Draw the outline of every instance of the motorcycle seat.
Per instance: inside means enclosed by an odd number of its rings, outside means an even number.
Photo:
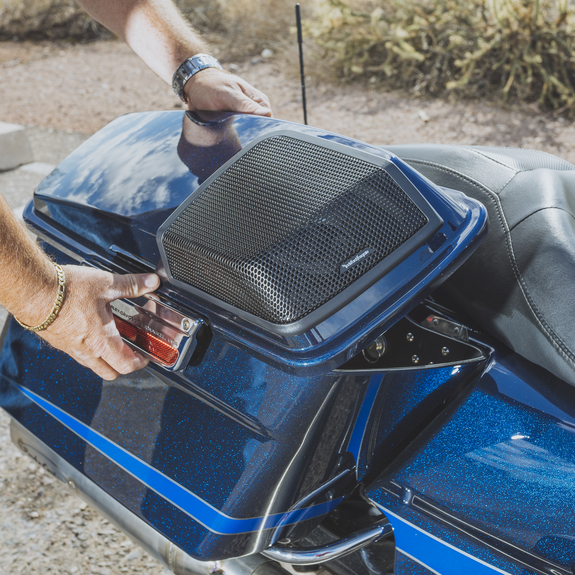
[[[519,354],[575,386],[575,302],[572,294],[575,286],[575,166],[555,156],[539,151],[509,148],[419,144],[421,145],[384,146],[439,186],[459,190],[483,203],[488,210],[489,228],[486,238],[476,252],[444,283],[444,289],[480,326]]]

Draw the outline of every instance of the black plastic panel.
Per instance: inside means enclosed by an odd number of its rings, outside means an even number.
[[[298,322],[345,290],[402,246],[429,222],[429,218],[381,165],[367,160],[352,148],[330,145],[318,140],[282,133],[259,141],[235,157],[232,163],[206,182],[162,227],[161,241],[170,275],[181,285],[188,286],[266,322],[282,325]],[[437,228],[438,218],[434,218],[434,225],[430,232]],[[358,292],[366,287],[358,284]]]

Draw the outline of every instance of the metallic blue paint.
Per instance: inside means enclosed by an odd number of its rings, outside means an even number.
[[[510,574],[543,573],[571,574],[575,565],[575,546],[571,543],[575,537],[575,389],[514,354],[499,354],[472,386],[405,451],[388,472],[380,476],[368,489],[368,496],[382,508],[394,525],[397,545],[422,564],[448,574],[451,561],[441,564],[436,558],[452,554],[453,547],[477,560]],[[468,573],[483,573],[485,568],[470,563],[464,570]]]
[[[212,327],[211,339],[202,360],[173,375],[155,366],[107,383],[63,354],[41,344],[39,339],[12,323],[0,356],[0,405],[50,448],[134,513],[191,555],[207,561],[258,552],[283,537],[300,537],[363,481],[368,482],[415,439],[421,428],[449,403],[456,391],[471,382],[484,360],[462,366],[382,371],[348,372],[336,369],[412,308],[434,284],[447,276],[473,250],[485,228],[485,210],[457,192],[436,189],[397,159],[377,148],[309,127],[289,125],[293,129],[390,159],[425,192],[445,222],[440,230],[446,241],[429,241],[354,301],[305,334],[288,339],[275,336],[163,284],[161,295],[187,314],[200,314]],[[285,121],[234,115],[200,126],[178,112],[130,115],[118,119],[81,146],[42,183],[24,217],[51,244],[54,257],[63,264],[85,259],[115,272],[152,270],[158,262],[155,232],[170,213],[233,154],[259,136],[286,128]],[[553,549],[553,541],[548,539],[543,549]]]
[[[191,516],[202,525],[214,533],[232,535],[274,528],[325,515],[339,504],[343,498],[338,498],[322,504],[285,513],[246,519],[239,519],[226,515],[154,468],[149,464],[139,459],[126,450],[56,406],[30,391],[18,385],[19,391],[98,451],[141,482],[174,505]]]
[[[371,378],[355,424],[348,444],[347,449],[353,456],[355,461],[359,462],[362,443],[364,438],[369,419],[380,385],[383,380],[383,375],[379,374]]]

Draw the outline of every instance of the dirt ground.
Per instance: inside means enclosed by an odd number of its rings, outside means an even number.
[[[0,121],[29,125],[32,138],[49,142],[37,160],[55,164],[65,156],[71,143],[79,142],[117,116],[128,112],[182,107],[169,88],[150,71],[119,41],[77,46],[0,42]],[[103,519],[56,483],[9,442],[8,417],[0,411],[0,575],[32,575],[37,573],[118,575],[128,573],[164,574],[169,572],[136,547]],[[575,125],[529,107],[504,108],[483,102],[461,103],[415,99],[398,92],[384,92],[358,86],[322,83],[310,76],[308,80],[308,115],[310,124],[375,144],[422,142],[528,147],[545,150],[575,163]],[[269,95],[276,117],[297,122],[302,120],[299,80],[291,63],[276,50],[275,56],[234,62],[226,61],[225,55],[213,50],[228,67]],[[14,209],[26,201],[39,179],[26,173],[15,172],[0,179],[0,193],[6,193]]]
[[[181,106],[169,87],[153,74],[126,46],[119,42],[104,42],[78,46],[0,42],[0,120],[73,132],[93,133],[115,117],[126,112],[177,108]],[[308,77],[308,116],[310,124],[375,144],[395,144],[421,142],[506,146],[541,149],[575,162],[575,125],[529,106],[505,108],[480,102],[454,104],[438,100],[415,99],[398,92],[389,92],[350,85],[323,83]],[[216,47],[214,51],[227,66],[270,96],[275,116],[291,121],[302,122],[299,82],[292,60],[276,52],[270,59],[258,58],[241,62],[228,62]]]

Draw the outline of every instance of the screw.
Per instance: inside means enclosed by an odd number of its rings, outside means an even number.
[[[432,323],[433,323],[433,325],[437,326],[439,324],[439,320],[437,319],[438,318],[434,319]]]
[[[457,336],[460,332],[460,329],[461,328],[457,327],[454,330],[454,332]]]
[[[408,333],[406,337],[407,341],[409,342],[413,342],[414,340],[414,335],[412,333]]]
[[[445,357],[446,356],[449,354],[449,349],[447,347],[443,347],[442,349],[442,353]]]
[[[189,319],[188,318],[184,318],[182,321],[182,329],[187,332],[191,327],[191,323]]]
[[[412,363],[416,364],[420,363],[418,362],[420,361],[418,356],[417,355],[413,355],[412,358]]]
[[[73,490],[76,490],[76,486],[73,480],[69,479],[67,482],[68,486]]]

